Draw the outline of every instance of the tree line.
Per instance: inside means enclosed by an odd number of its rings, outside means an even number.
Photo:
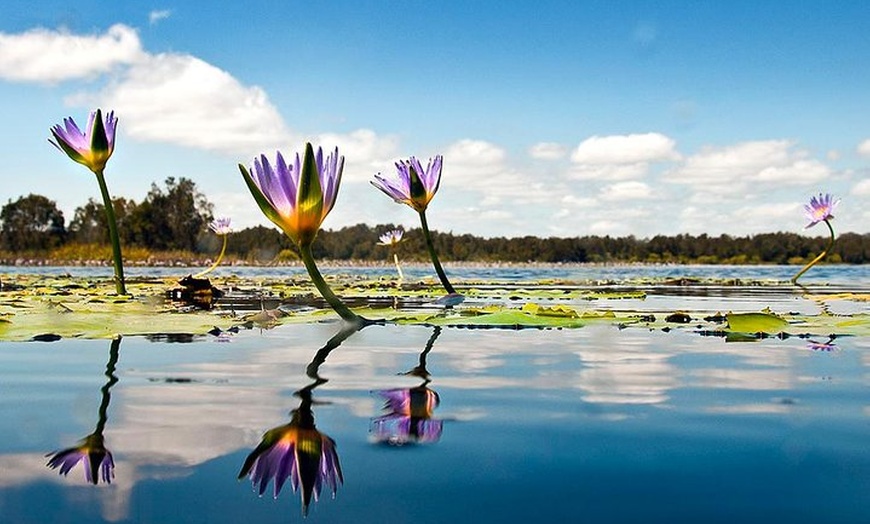
[[[827,246],[828,239],[781,232],[744,236],[718,235],[658,235],[651,238],[591,236],[541,238],[533,236],[483,238],[468,234],[434,231],[433,236],[441,260],[464,262],[606,263],[611,262],[724,264],[799,264],[810,260]],[[200,257],[213,256],[221,241],[206,228],[213,217],[213,206],[190,179],[169,177],[161,188],[155,183],[141,203],[119,197],[113,201],[122,243],[152,252],[177,251]],[[43,196],[31,194],[9,202],[0,211],[0,249],[9,254],[28,253],[34,256],[43,256],[63,246],[109,244],[103,205],[92,199],[76,209],[69,225],[54,202]],[[349,261],[389,261],[393,255],[391,249],[377,244],[379,236],[396,227],[392,223],[373,226],[359,224],[339,229],[321,231],[313,247],[315,256],[321,259]],[[228,256],[253,263],[285,262],[297,259],[292,242],[276,228],[258,226],[231,233],[227,250]],[[845,233],[840,236],[826,261],[855,264],[870,263],[870,234]],[[407,231],[397,250],[403,261],[428,261],[421,229],[415,228]]]

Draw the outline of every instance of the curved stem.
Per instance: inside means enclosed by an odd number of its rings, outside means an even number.
[[[331,352],[338,347],[348,338],[353,334],[367,326],[355,323],[344,325],[341,330],[328,340],[323,347],[318,350],[310,363],[306,366],[306,375],[310,378],[315,379],[315,383],[300,391],[307,389],[311,389],[327,381],[319,376],[319,368],[324,363]]]
[[[420,211],[419,214],[420,215],[422,228],[427,247],[435,269],[442,284],[448,293],[456,293],[456,291],[450,283],[441,265],[434,247],[434,244],[430,234],[425,214],[425,211]]]
[[[116,291],[120,295],[127,295],[123,270],[123,263],[120,242],[117,227],[113,204],[109,194],[102,170],[95,172],[101,192],[108,224],[110,238],[112,246]]]
[[[823,220],[828,227],[831,235],[827,248],[824,250],[815,258],[803,267],[791,280],[792,284],[797,284],[797,280],[812,267],[824,258],[833,247],[835,240],[835,234],[829,220]]]
[[[404,278],[403,273],[399,264],[399,260],[397,255],[394,251],[393,255],[394,261],[398,274],[400,280],[404,280]]]
[[[324,299],[336,312],[343,320],[357,324],[364,324],[366,320],[351,311],[332,291],[327,284],[317,268],[312,253],[310,244],[299,245],[300,254],[311,279],[318,290]]]
[[[108,379],[107,383],[101,388],[101,402],[98,413],[99,417],[97,426],[94,433],[102,434],[107,420],[107,412],[111,398],[109,391],[114,384],[118,382],[118,377],[114,374],[119,355],[119,349],[122,338],[118,336],[112,340],[110,347],[110,356],[106,368],[105,375]]]
[[[227,246],[227,241],[228,235],[223,235],[223,243],[222,248],[219,255],[213,264],[209,268],[194,275],[193,278],[200,278],[214,270],[220,263],[225,253]]]

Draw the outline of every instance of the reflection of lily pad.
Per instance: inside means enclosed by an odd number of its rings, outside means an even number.
[[[772,334],[781,332],[788,323],[785,319],[772,313],[766,312],[758,312],[756,313],[730,313],[726,315],[729,330],[733,332],[744,333],[763,333]]]

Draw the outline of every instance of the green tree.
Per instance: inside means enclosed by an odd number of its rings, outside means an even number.
[[[73,218],[69,224],[68,231],[70,240],[80,243],[109,243],[108,225],[103,204],[90,197],[86,204],[75,209]],[[134,201],[120,197],[113,199],[113,207],[115,212],[119,234],[122,242],[128,243],[132,241],[128,221],[136,206]]]
[[[57,207],[55,202],[41,195],[30,194],[13,202],[10,199],[0,212],[0,244],[6,249],[11,251],[34,250],[44,250],[53,248],[65,242],[66,233],[63,213]]]
[[[154,183],[144,201],[134,208],[129,218],[129,230],[133,242],[146,248],[163,250],[172,249],[197,251],[199,235],[204,232],[207,225],[213,218],[212,212],[213,206],[202,193],[198,191],[194,182],[183,177],[177,180],[173,176],[165,180],[165,191]]]

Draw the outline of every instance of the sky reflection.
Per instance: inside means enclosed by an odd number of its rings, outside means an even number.
[[[124,338],[113,374],[118,383],[107,384],[106,341],[63,341],[52,344],[0,344],[0,379],[7,392],[0,400],[0,504],[8,504],[30,487],[54,486],[62,495],[49,503],[73,512],[98,507],[105,522],[129,521],[142,511],[144,493],[160,483],[189,487],[203,481],[200,471],[219,471],[215,486],[228,485],[219,495],[249,512],[274,511],[233,482],[247,454],[258,447],[265,430],[288,418],[288,406],[317,417],[316,431],[336,443],[345,484],[336,503],[318,505],[318,517],[360,506],[362,493],[390,483],[388,472],[407,464],[409,455],[370,445],[378,433],[372,422],[386,415],[450,422],[449,438],[441,436],[443,427],[401,432],[396,427],[382,433],[385,439],[432,440],[437,446],[417,446],[412,461],[426,464],[428,481],[448,477],[440,468],[460,468],[479,482],[510,483],[510,471],[468,472],[469,460],[494,452],[522,461],[530,442],[548,442],[525,468],[533,475],[535,461],[545,461],[555,476],[553,463],[595,459],[599,446],[661,433],[678,440],[697,434],[713,440],[730,434],[738,444],[742,438],[797,438],[800,446],[816,449],[809,428],[825,428],[830,433],[820,453],[833,448],[851,450],[858,472],[868,455],[860,451],[857,418],[865,424],[870,411],[864,392],[870,383],[870,346],[861,336],[837,339],[837,351],[812,351],[803,339],[768,339],[739,344],[685,332],[650,332],[595,325],[575,330],[470,330],[416,326],[372,326],[358,332],[342,334],[337,323],[323,323],[238,333],[229,345],[206,339],[190,344],[151,343],[136,337]],[[104,386],[106,395],[103,436],[115,459],[114,483],[96,490],[77,479],[64,478],[46,467],[45,451],[63,447],[94,430],[94,393]],[[400,402],[383,413],[376,391],[404,392]],[[332,493],[331,480],[339,476],[322,476],[321,490]],[[658,446],[647,456],[667,458]],[[314,383],[308,400],[298,393]],[[416,410],[412,408],[414,391],[421,392]],[[604,462],[597,467],[635,467]],[[592,451],[576,455],[580,443]]]

